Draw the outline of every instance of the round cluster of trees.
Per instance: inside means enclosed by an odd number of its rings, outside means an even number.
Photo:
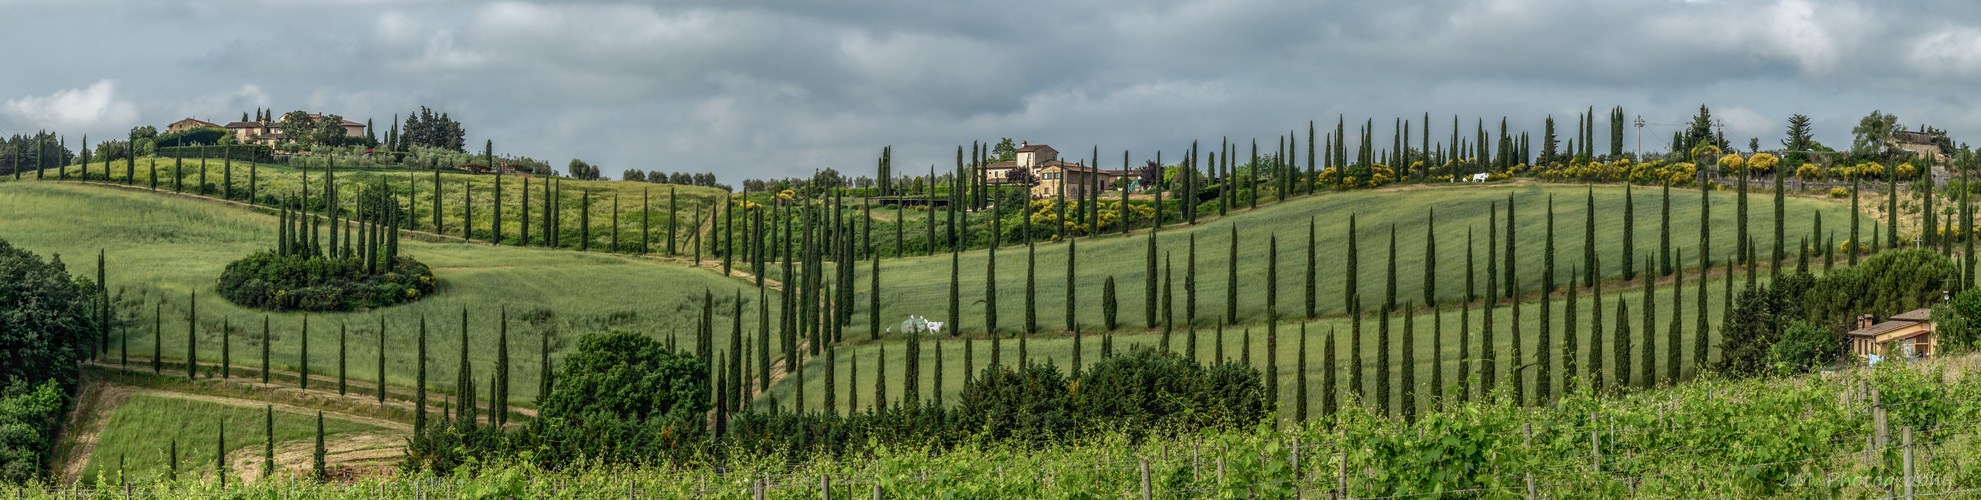
[[[376,272],[370,272],[359,258],[338,258],[300,254],[283,255],[274,251],[262,251],[229,264],[220,277],[217,288],[222,295],[239,305],[275,311],[299,310],[308,311],[348,311],[360,308],[375,308],[411,302],[431,294],[435,290],[437,282],[429,266],[405,255],[387,260]]]

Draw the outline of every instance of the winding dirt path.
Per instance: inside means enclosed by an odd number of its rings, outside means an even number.
[[[59,479],[66,484],[80,479],[112,414],[132,396],[138,394],[181,399],[255,409],[272,406],[274,410],[297,415],[313,416],[317,410],[282,403],[165,391],[98,381],[89,383],[78,403],[78,411],[71,416],[71,431],[64,438],[65,452],[59,458]],[[403,454],[404,438],[412,433],[412,425],[388,420],[347,414],[324,412],[326,417],[372,425],[386,430],[339,436],[326,444],[331,456],[327,461],[340,467],[350,466],[371,469],[388,463]],[[314,442],[291,442],[279,445],[277,459],[279,469],[287,470],[309,466],[314,453]],[[243,448],[232,453],[229,463],[244,464],[257,462],[257,449]],[[240,473],[252,479],[260,474],[259,467],[241,467]]]

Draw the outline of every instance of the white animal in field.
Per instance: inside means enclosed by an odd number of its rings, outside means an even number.
[[[1478,182],[1482,183],[1487,181],[1491,175],[1487,173],[1478,173],[1472,175],[1470,182]]]

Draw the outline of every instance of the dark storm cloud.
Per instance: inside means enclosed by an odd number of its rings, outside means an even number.
[[[1098,145],[1106,159],[1132,149],[1137,160],[1199,140],[1259,138],[1268,147],[1309,120],[1375,120],[1383,138],[1396,117],[1419,119],[1429,111],[1434,137],[1448,137],[1454,114],[1468,131],[1480,120],[1532,130],[1548,115],[1572,124],[1576,112],[1619,105],[1648,121],[1645,144],[1653,149],[1704,102],[1726,121],[1728,138],[1758,137],[1772,145],[1789,113],[1811,114],[1823,143],[1842,145],[1856,119],[1876,108],[1965,137],[1981,127],[1971,90],[1981,79],[1981,8],[1967,2],[1877,3],[1831,0],[1635,2],[1548,0],[1405,2],[1219,1],[1089,2],[673,2],[662,5],[595,2],[86,2],[0,2],[0,29],[16,47],[35,40],[65,40],[36,51],[12,51],[0,61],[21,70],[0,81],[0,133],[45,128],[100,137],[192,116],[220,122],[256,107],[326,111],[378,123],[422,105],[447,111],[469,124],[471,142],[493,139],[498,149],[562,163],[573,156],[616,169],[716,171],[729,183],[748,176],[804,175],[824,166],[865,173],[882,145],[895,145],[898,170],[952,167],[957,144],[1008,137],[1052,143],[1076,158]]]

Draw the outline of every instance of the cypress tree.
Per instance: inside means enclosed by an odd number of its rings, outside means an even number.
[[[997,353],[996,346],[998,325],[997,321],[996,264],[996,249],[1001,243],[1002,235],[1000,227],[1002,217],[994,212],[992,216],[992,232],[986,262],[986,275],[984,284],[985,296],[985,330],[992,340],[993,346],[992,353],[994,366]]]
[[[1673,303],[1672,318],[1667,331],[1667,353],[1665,362],[1666,366],[1667,378],[1671,383],[1676,384],[1681,376],[1680,360],[1682,353],[1681,347],[1682,323],[1682,298],[1683,281],[1682,276],[1675,276],[1673,284],[1672,299]]]
[[[1196,253],[1195,232],[1189,235],[1186,259],[1186,270],[1184,279],[1186,324],[1193,327],[1196,323],[1195,319],[1197,307],[1196,264]]]
[[[1655,282],[1648,271],[1644,281],[1642,301],[1644,310],[1643,315],[1644,338],[1641,353],[1643,364],[1640,374],[1647,386],[1655,386],[1657,381],[1656,356],[1656,337]]]
[[[267,477],[273,477],[275,469],[274,452],[274,432],[272,404],[265,405],[264,450],[263,459],[262,476]]]
[[[1025,320],[1024,329],[1027,334],[1035,334],[1038,330],[1037,314],[1036,273],[1036,248],[1034,243],[1027,242],[1027,260],[1025,298]]]
[[[1498,280],[1500,279],[1495,270],[1496,265],[1489,260],[1487,273],[1488,277],[1486,288],[1488,292],[1483,312],[1479,354],[1481,361],[1478,372],[1481,379],[1480,394],[1489,401],[1497,385],[1497,348],[1495,340],[1495,328],[1494,313],[1500,298]]]
[[[345,324],[340,323],[339,345],[338,356],[338,394],[341,396],[347,394],[347,372],[348,366],[347,359],[348,331]]]
[[[261,354],[261,375],[262,383],[266,384],[270,382],[270,375],[271,371],[270,356],[271,341],[272,337],[270,327],[270,321],[268,317],[264,315],[264,326],[262,335]]]
[[[1464,306],[1461,310],[1459,352],[1458,391],[1462,402],[1470,402],[1470,378],[1473,372],[1471,370],[1473,359],[1470,353],[1471,335],[1471,305],[1477,298],[1475,282],[1476,272],[1475,245],[1472,227],[1468,226],[1465,262],[1466,267],[1465,272]]]
[[[858,358],[857,354],[849,353],[849,374],[847,382],[848,388],[846,400],[846,415],[850,417],[857,413],[859,407],[858,400],[858,378],[859,372],[857,362]],[[831,408],[834,400],[829,395],[827,399],[828,408]]]
[[[154,351],[151,364],[155,374],[162,374],[162,302],[154,304],[154,340],[153,338]]]
[[[876,360],[875,364],[876,368],[874,402],[874,409],[876,413],[887,408],[886,384],[886,379],[885,344],[877,346]]]
[[[1674,273],[1671,244],[1670,193],[1670,184],[1668,180],[1663,183],[1660,207],[1661,212],[1660,231],[1659,274],[1664,275],[1670,275]]]
[[[1435,209],[1431,208],[1426,220],[1427,224],[1423,265],[1423,287],[1424,305],[1433,306],[1437,305],[1436,265],[1437,261],[1435,223]]]
[[[1298,350],[1296,356],[1295,421],[1303,423],[1307,421],[1310,404],[1309,399],[1308,343],[1308,334],[1305,321],[1300,326],[1300,336]]]
[[[1069,238],[1067,250],[1065,316],[1065,324],[1068,332],[1077,334],[1078,329],[1077,312],[1076,279],[1077,241]],[[1073,366],[1078,367],[1077,363]]]
[[[939,408],[943,406],[942,396],[944,391],[943,380],[945,376],[943,365],[944,353],[939,336],[933,342],[934,346],[934,361],[932,383],[933,406]],[[1079,340],[1076,332],[1075,339],[1075,352],[1074,352],[1076,372],[1078,368]]]
[[[1363,369],[1366,359],[1363,354],[1362,321],[1362,311],[1359,295],[1352,295],[1349,300],[1349,305],[1351,325],[1350,346],[1350,391],[1355,397],[1357,401],[1366,401]],[[1219,342],[1219,359],[1222,360],[1222,334],[1220,325]]]
[[[1552,397],[1552,316],[1550,295],[1555,291],[1554,217],[1551,196],[1548,203],[1547,227],[1545,232],[1543,272],[1542,270],[1543,292],[1538,305],[1540,315],[1536,338],[1535,375],[1536,403],[1545,405]],[[1520,331],[1517,324],[1514,332]]]
[[[222,350],[220,367],[222,379],[228,379],[231,375],[231,318],[223,318],[222,341]]]
[[[1748,182],[1750,171],[1744,163],[1736,169],[1737,180],[1736,207],[1736,224],[1737,228],[1736,241],[1737,258],[1745,259],[1749,251],[1747,246],[1751,244],[1751,239],[1748,228]],[[1743,261],[1748,265],[1752,267],[1752,262]]]
[[[227,475],[226,468],[226,423],[224,419],[217,426],[218,437],[216,443],[216,447],[215,470],[218,477],[220,486],[224,489],[226,485],[226,479]],[[321,473],[317,476],[321,477]]]
[[[1574,382],[1579,375],[1577,371],[1578,343],[1578,300],[1582,290],[1575,285],[1578,270],[1571,267],[1569,281],[1570,287],[1566,294],[1565,308],[1563,316],[1562,354],[1560,359],[1562,366],[1562,393],[1566,395],[1574,392]]]
[[[1886,177],[1888,186],[1887,193],[1887,204],[1886,211],[1887,217],[1885,238],[1889,246],[1880,248],[1894,249],[1901,247],[1902,243],[1898,235],[1898,198],[1896,194],[1896,174],[1895,166],[1886,161]]]
[[[1632,342],[1631,330],[1626,301],[1619,291],[1616,322],[1617,324],[1613,340],[1613,356],[1614,360],[1613,377],[1618,388],[1627,388],[1631,386]]]
[[[1318,317],[1318,311],[1316,306],[1317,292],[1317,283],[1316,278],[1317,266],[1316,229],[1314,217],[1310,217],[1309,231],[1306,252],[1306,264],[1304,280],[1305,289],[1304,302],[1305,318],[1311,319]],[[1312,135],[1310,130],[1309,157],[1310,181],[1312,176]],[[1194,271],[1194,233],[1192,239],[1192,268]],[[1306,186],[1307,191],[1311,194],[1312,186],[1310,182]],[[1194,301],[1191,309],[1194,313]]]
[[[1107,331],[1111,332],[1116,330],[1117,326],[1117,300],[1116,287],[1114,277],[1111,275],[1106,278],[1103,287],[1103,320]]]
[[[1417,408],[1419,404],[1419,396],[1416,389],[1415,374],[1417,367],[1414,344],[1414,303],[1403,308],[1402,313],[1404,320],[1401,342],[1401,374],[1400,387],[1403,393],[1401,398],[1402,408],[1402,418],[1406,421],[1415,421],[1417,414]]]
[[[1358,276],[1358,249],[1356,232],[1356,216],[1352,211],[1348,219],[1347,240],[1347,247],[1343,253],[1345,268],[1343,272],[1344,288],[1343,294],[1345,310],[1352,310],[1356,307],[1354,303],[1359,293],[1357,280]],[[1354,358],[1359,363],[1359,355]]]
[[[1391,405],[1391,378],[1390,355],[1391,347],[1389,326],[1392,310],[1387,307],[1379,311],[1377,330],[1377,348],[1374,379],[1375,385],[1375,406],[1380,415],[1387,416],[1394,415],[1395,407]]]
[[[1961,227],[1960,234],[1965,246],[1963,254],[1963,274],[1964,278],[1960,284],[1961,289],[1971,288],[1976,282],[1977,263],[1974,232],[1974,208],[1970,201],[1969,193],[1973,190],[1970,186],[1970,179],[1967,168],[1961,168],[1962,184],[1959,215],[1961,219]],[[1829,270],[1829,251],[1835,245],[1825,245],[1825,271]]]
[[[1323,358],[1323,368],[1322,393],[1321,398],[1323,415],[1334,415],[1338,410],[1336,355],[1336,346],[1337,340],[1334,329],[1330,327],[1324,349]]]
[[[299,356],[300,367],[299,390],[306,392],[311,373],[309,365],[309,339],[308,316],[304,316],[302,320],[301,337],[301,348]]]
[[[1277,407],[1279,402],[1277,359],[1277,326],[1278,322],[1277,305],[1277,241],[1276,234],[1269,236],[1268,262],[1266,279],[1267,329],[1266,370],[1267,401],[1270,406]]]
[[[1627,281],[1636,279],[1636,270],[1634,260],[1634,198],[1633,189],[1631,183],[1625,183],[1625,201],[1623,215],[1623,226],[1621,238],[1621,255],[1623,279]],[[1647,269],[1646,272],[1655,272],[1655,269]]]
[[[1587,374],[1593,389],[1599,392],[1605,388],[1604,353],[1604,329],[1601,281],[1599,280],[1591,292],[1592,304],[1590,318],[1591,325],[1589,335],[1588,368],[1582,372]]]
[[[1157,320],[1158,308],[1157,257],[1156,232],[1151,230],[1146,246],[1145,279],[1145,326],[1152,329],[1158,326]]]
[[[880,339],[881,325],[883,323],[881,294],[880,257],[878,252],[870,252],[870,287],[868,308],[870,340],[878,341]]]
[[[1504,292],[1506,298],[1510,300],[1517,299],[1517,290],[1515,282],[1515,272],[1516,268],[1515,259],[1515,233],[1516,219],[1513,193],[1508,194],[1508,206],[1505,230],[1505,251],[1503,256],[1504,262],[1502,267]]]
[[[961,244],[951,245],[951,266],[948,311],[948,327],[953,334],[961,332],[960,285],[960,254]]]
[[[1524,341],[1521,337],[1521,316],[1523,304],[1516,299],[1509,301],[1510,312],[1509,333],[1508,379],[1511,389],[1511,398],[1516,405],[1525,405],[1525,378],[1522,373],[1526,367],[1521,362],[1525,360],[1523,345]]]
[[[415,389],[414,442],[422,442],[427,425],[427,347],[427,326],[425,318],[422,314],[420,321],[417,351],[417,371]]]
[[[318,410],[316,422],[316,437],[312,463],[312,477],[321,480],[328,478],[325,461],[326,453],[323,413]],[[224,445],[223,443],[222,455],[224,456]]]
[[[490,404],[491,420],[498,427],[507,424],[508,405],[511,380],[510,373],[510,357],[507,336],[507,327],[506,306],[499,311],[498,338],[496,357],[495,381],[493,385]]]

